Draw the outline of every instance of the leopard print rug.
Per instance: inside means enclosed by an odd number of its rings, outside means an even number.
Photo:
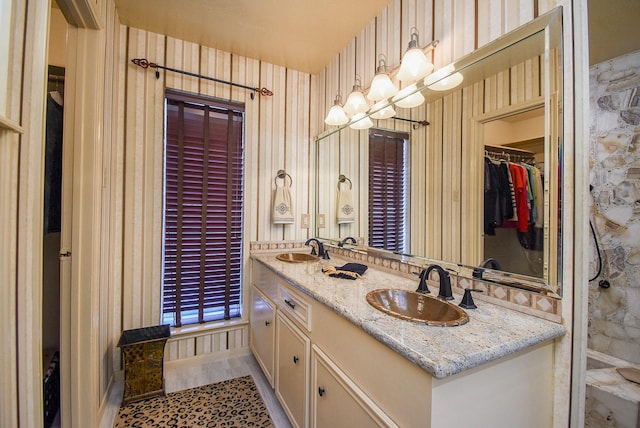
[[[114,428],[135,427],[241,427],[273,427],[272,421],[254,382],[250,375],[213,384],[172,393],[136,402],[129,403],[121,407],[115,422]]]

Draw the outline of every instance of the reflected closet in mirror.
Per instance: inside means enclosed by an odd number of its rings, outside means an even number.
[[[483,130],[485,156],[484,185],[484,245],[483,266],[529,276],[543,278],[543,264],[544,198],[543,186],[544,176],[544,109],[543,107],[484,123]]]

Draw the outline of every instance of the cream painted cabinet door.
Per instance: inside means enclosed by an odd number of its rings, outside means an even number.
[[[313,345],[311,359],[310,427],[317,428],[346,426],[353,427],[396,427],[395,423],[330,360],[317,346]]]
[[[276,395],[293,425],[297,427],[308,427],[309,356],[310,350],[310,340],[284,315],[277,311],[276,339]]]
[[[251,328],[250,345],[251,349],[255,357],[272,387],[274,386],[273,374],[274,372],[275,350],[275,308],[272,302],[252,285],[251,290],[250,323]]]

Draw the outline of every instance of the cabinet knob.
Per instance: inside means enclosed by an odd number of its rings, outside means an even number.
[[[271,323],[271,321],[265,321],[265,326],[269,326]]]
[[[324,395],[325,391],[325,389],[321,387],[318,388],[318,393],[321,398]]]
[[[294,364],[297,364],[299,360],[300,359],[296,356],[293,356],[293,360]]]

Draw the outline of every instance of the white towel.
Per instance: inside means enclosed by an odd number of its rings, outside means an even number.
[[[352,223],[355,222],[355,212],[352,195],[351,189],[342,189],[340,185],[338,186],[337,205],[337,223],[340,224]]]
[[[294,223],[294,217],[291,194],[289,187],[286,182],[281,187],[276,183],[276,187],[273,204],[272,218],[273,224],[290,224]]]

